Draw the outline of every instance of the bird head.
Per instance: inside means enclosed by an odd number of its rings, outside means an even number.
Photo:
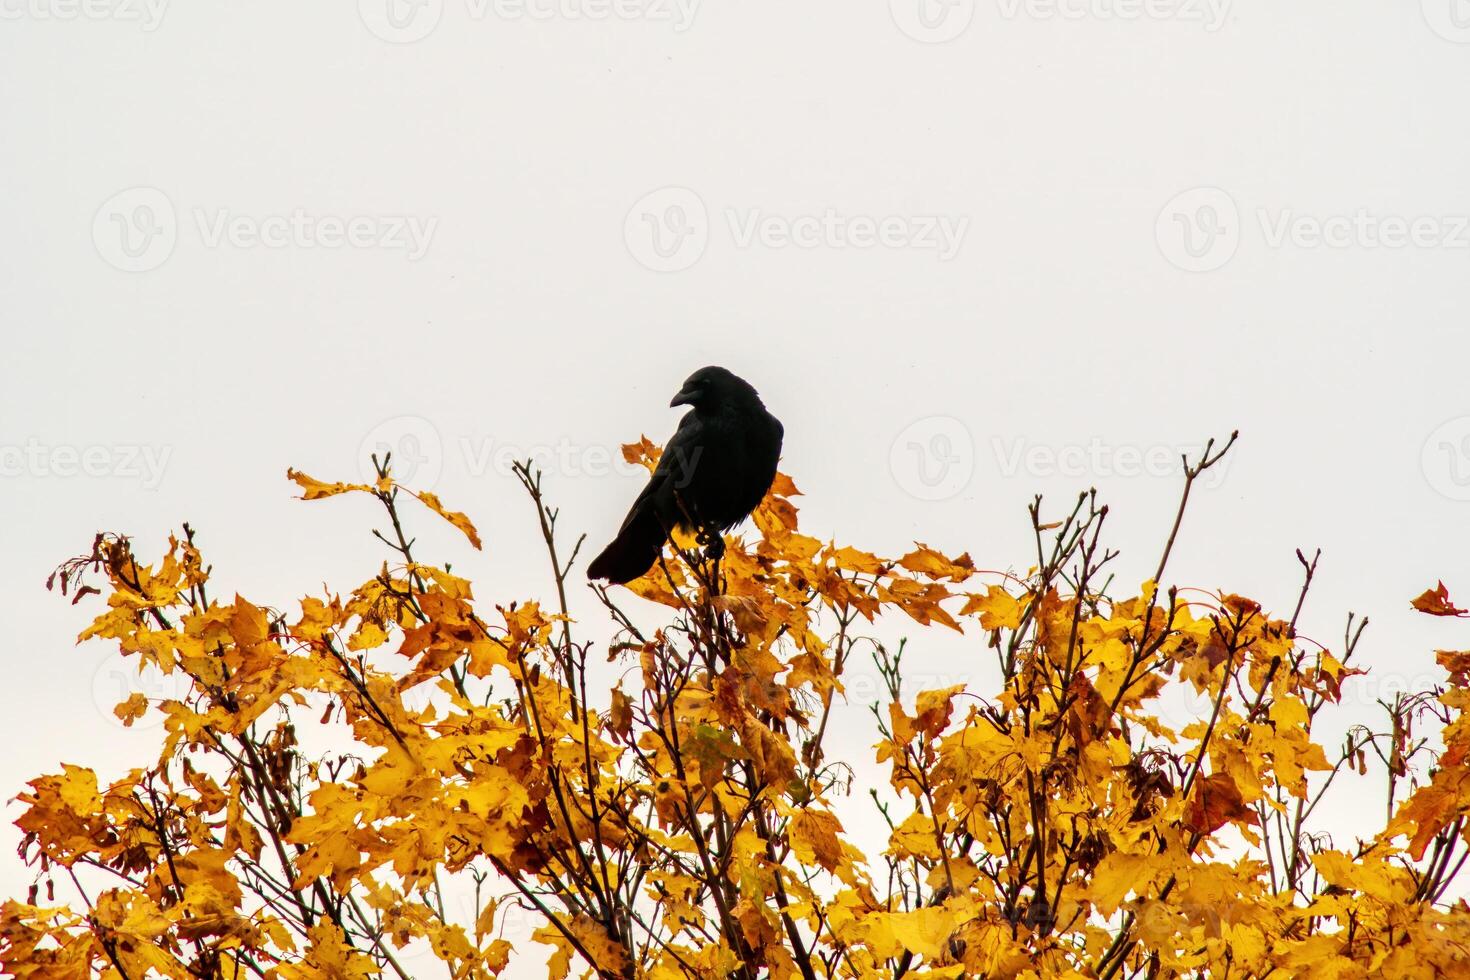
[[[697,411],[712,411],[732,402],[748,399],[757,399],[754,389],[746,382],[726,369],[709,365],[691,374],[670,403],[670,407],[689,405]]]

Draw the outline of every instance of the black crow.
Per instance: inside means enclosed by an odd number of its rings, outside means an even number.
[[[678,526],[707,540],[716,556],[722,551],[721,533],[742,521],[761,501],[774,480],[783,438],[783,425],[767,411],[752,385],[723,368],[710,366],[692,373],[669,406],[690,405],[665,449],[649,481],[632,506],[615,539],[588,566],[588,577],[623,584],[646,573],[656,562],[670,530]]]

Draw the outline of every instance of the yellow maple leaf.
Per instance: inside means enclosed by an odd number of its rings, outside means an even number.
[[[482,544],[476,529],[464,513],[448,510],[434,493],[426,491],[408,491],[428,507],[462,532],[476,550],[482,550]]]
[[[1151,859],[1147,856],[1114,852],[1105,856],[1098,865],[1091,880],[1090,893],[1092,901],[1098,912],[1104,915],[1112,915],[1130,891],[1142,891],[1149,883],[1152,877],[1148,872]]]
[[[117,704],[113,709],[114,715],[123,721],[124,727],[130,727],[135,720],[141,717],[146,713],[148,706],[148,701],[145,695],[135,692],[124,701]]]
[[[981,616],[981,627],[988,630],[1019,628],[1022,611],[1021,603],[1000,586],[991,584],[983,595],[970,593],[960,612],[960,616],[968,616],[978,612]]]
[[[877,956],[887,958],[893,956],[900,948],[927,959],[936,959],[942,956],[948,939],[954,932],[957,920],[953,913],[942,907],[929,907],[908,912],[871,914],[866,920],[870,945]]]
[[[843,860],[842,847],[838,836],[842,833],[842,827],[836,816],[827,811],[806,808],[797,812],[793,818],[788,832],[799,860],[806,864],[814,860],[828,871],[834,871]]]
[[[302,500],[316,500],[350,492],[376,492],[376,487],[367,484],[329,483],[317,480],[304,473],[288,468],[287,477],[298,484],[303,490]]]
[[[974,563],[968,554],[963,554],[952,560],[934,549],[922,543],[917,543],[917,548],[899,559],[898,564],[906,569],[934,579],[948,579],[955,582],[963,581],[975,573]]]

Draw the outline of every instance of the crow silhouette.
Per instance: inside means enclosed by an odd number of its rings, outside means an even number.
[[[670,531],[676,527],[697,533],[717,555],[723,552],[721,533],[742,521],[761,501],[774,480],[783,438],[783,425],[767,411],[753,386],[724,368],[711,366],[694,372],[669,404],[691,406],[669,441],[646,487],[635,500],[616,537],[588,566],[588,577],[623,584],[646,573],[656,562]]]

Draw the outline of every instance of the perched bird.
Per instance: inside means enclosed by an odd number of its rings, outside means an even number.
[[[783,438],[783,425],[767,411],[753,386],[724,368],[711,366],[692,373],[669,406],[690,406],[664,451],[646,487],[635,500],[616,537],[588,566],[588,577],[623,584],[646,573],[656,562],[669,532],[676,527],[699,534],[718,555],[724,547],[720,534],[742,521],[761,501],[774,480]]]

